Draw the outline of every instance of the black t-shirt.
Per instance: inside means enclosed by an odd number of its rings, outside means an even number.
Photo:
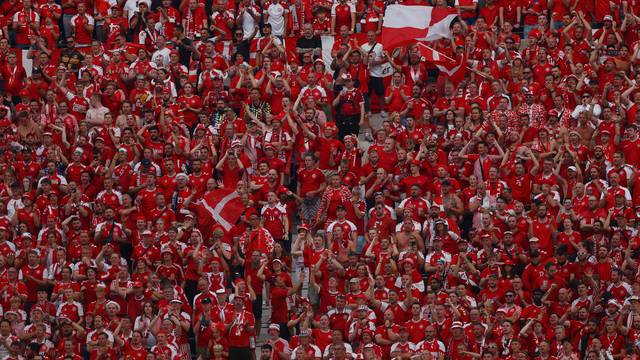
[[[192,54],[191,47],[194,41],[186,37],[183,38],[176,42],[176,44],[179,52],[180,64],[185,65],[183,66],[189,67]]]
[[[250,44],[248,40],[240,40],[242,41],[238,41],[234,42],[235,46],[234,61],[235,59],[235,54],[239,53],[243,55],[244,59],[245,62],[249,62],[250,50]]]
[[[296,47],[298,48],[307,49],[313,49],[322,48],[322,44],[321,39],[319,36],[313,36],[312,38],[308,39],[306,37],[302,36],[302,37],[298,38],[296,43]],[[302,62],[302,54],[299,54],[299,61]]]

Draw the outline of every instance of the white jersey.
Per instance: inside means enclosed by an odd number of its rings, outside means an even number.
[[[372,56],[374,61],[378,61],[382,60],[383,54],[383,48],[382,44],[376,42],[376,43],[372,44],[366,43],[361,46],[364,51],[366,52],[366,56]],[[383,64],[376,64],[378,65],[369,66],[370,76],[373,77],[383,77]]]
[[[265,23],[269,23],[272,27],[272,34],[276,36],[283,36],[285,31],[285,15],[289,13],[289,9],[281,3],[272,3],[264,10],[264,14],[268,17]]]

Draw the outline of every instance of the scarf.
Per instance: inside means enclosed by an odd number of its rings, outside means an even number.
[[[335,193],[339,194],[341,198],[342,203],[345,204],[351,201],[352,195],[350,189],[346,186],[342,185],[338,188],[327,187],[321,198],[314,226],[316,226],[322,223],[327,220],[327,213],[330,201]]]

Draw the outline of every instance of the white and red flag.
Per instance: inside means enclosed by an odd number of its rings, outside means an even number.
[[[432,63],[443,73],[447,76],[448,80],[457,85],[464,79],[467,70],[466,59],[464,55],[459,59],[455,59],[445,55],[434,49],[421,43],[419,43],[417,48],[424,61]]]
[[[442,38],[447,38],[451,37],[450,25],[457,16],[457,10],[454,8],[438,8],[429,6],[409,5],[389,5],[386,10],[383,21],[382,38],[382,43],[385,48],[389,49],[397,46],[401,46],[411,42],[420,41],[433,41]]]
[[[207,230],[219,223],[227,232],[234,226],[243,213],[245,209],[237,192],[232,189],[217,189],[206,194],[197,206],[198,223]]]

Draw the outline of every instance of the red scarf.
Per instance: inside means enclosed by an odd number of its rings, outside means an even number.
[[[316,219],[313,225],[316,226],[322,223],[327,220],[327,213],[330,201],[333,197],[333,195],[337,193],[341,198],[342,203],[346,204],[350,202],[352,197],[352,194],[350,190],[347,186],[341,185],[339,188],[327,187],[323,193],[317,213]]]

